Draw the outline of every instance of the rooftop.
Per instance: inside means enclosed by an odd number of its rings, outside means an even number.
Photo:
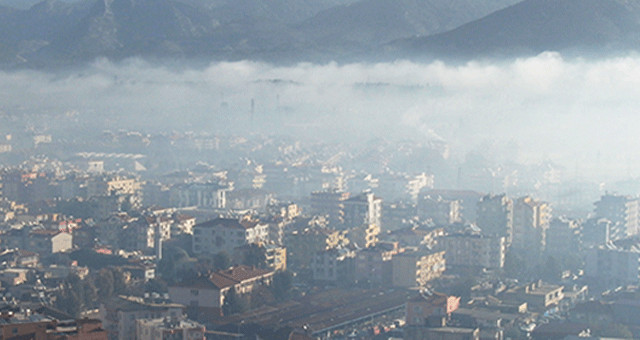
[[[208,289],[221,289],[233,286],[244,281],[268,275],[273,273],[272,271],[258,268],[241,265],[225,270],[221,270],[217,272],[211,273],[207,276],[203,275],[187,280],[185,280],[176,286]]]
[[[256,220],[243,220],[241,221],[237,219],[231,218],[216,218],[216,219],[200,223],[195,225],[194,228],[216,228],[220,227],[240,229],[244,230],[253,228],[260,223]]]
[[[187,329],[200,328],[203,330],[206,328],[204,326],[194,321],[182,318],[159,318],[157,319],[144,319],[137,321],[142,324],[148,326],[156,327],[167,330],[183,329]]]
[[[162,304],[155,303],[145,302],[143,298],[139,297],[129,296],[119,296],[108,300],[103,304],[109,309],[124,311],[136,311],[150,309],[158,309],[179,308],[183,308],[184,306],[180,304],[170,303],[160,303]]]

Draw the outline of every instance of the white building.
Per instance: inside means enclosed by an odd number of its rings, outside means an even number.
[[[382,228],[381,220],[382,212],[382,199],[369,192],[365,192],[357,196],[349,198],[343,202],[344,208],[344,222],[347,227],[356,227],[365,224],[373,224]]]
[[[444,245],[446,262],[448,267],[453,267],[458,266],[463,267],[498,268],[502,268],[504,264],[506,252],[506,240],[504,236],[473,234],[452,234],[441,239]]]
[[[196,254],[216,254],[222,251],[232,254],[235,248],[246,244],[266,242],[269,236],[268,225],[257,220],[224,218],[218,218],[210,221],[197,224],[193,227],[193,252]]]
[[[313,279],[317,281],[334,283],[341,282],[345,283],[355,280],[354,272],[355,266],[355,252],[347,248],[335,248],[315,253],[310,266],[313,274]]]
[[[180,208],[197,206],[198,207],[205,207],[222,209],[226,208],[226,196],[227,192],[233,190],[232,186],[217,184],[219,183],[189,183],[187,184],[176,184],[170,188],[170,200],[172,206]]]
[[[625,250],[618,248],[609,242],[607,245],[591,248],[587,250],[585,269],[585,276],[603,281],[606,285],[615,286],[637,283],[640,277],[640,251],[634,248],[630,250]]]
[[[172,301],[186,305],[192,308],[197,308],[203,313],[211,315],[221,314],[225,299],[229,291],[233,289],[236,294],[241,295],[250,293],[259,286],[270,286],[272,282],[274,271],[267,270],[251,267],[241,265],[225,270],[220,271],[206,275],[201,275],[184,281],[174,286],[169,287],[169,294]]]

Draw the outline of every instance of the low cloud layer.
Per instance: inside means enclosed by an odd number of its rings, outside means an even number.
[[[115,64],[101,59],[80,71],[57,74],[32,71],[0,72],[0,110],[9,115],[19,113],[28,114],[36,127],[55,129],[131,129],[148,133],[173,130],[218,133],[251,133],[256,132],[304,136],[319,141],[364,141],[375,138],[427,140],[443,139],[451,144],[454,157],[460,157],[481,145],[504,145],[515,142],[520,146],[519,161],[530,162],[550,159],[571,168],[580,167],[586,172],[637,176],[640,172],[638,127],[640,123],[640,56],[634,55],[604,60],[567,60],[557,53],[545,53],[535,57],[497,62],[471,62],[457,66],[437,61],[430,63],[399,62],[376,64],[301,64],[289,67],[280,67],[254,62],[217,63],[204,67],[158,66],[137,59]],[[54,117],[73,117],[73,124]]]

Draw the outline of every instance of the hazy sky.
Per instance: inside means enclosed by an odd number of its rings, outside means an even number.
[[[452,65],[437,61],[430,63],[401,62],[376,64],[303,64],[287,67],[279,67],[253,62],[215,63],[203,68],[156,66],[137,59],[115,64],[99,59],[85,70],[62,75],[30,71],[0,72],[0,101],[4,112],[47,112],[55,115],[72,112],[78,112],[80,119],[97,114],[104,128],[131,128],[152,134],[155,129],[207,131],[214,133],[259,131],[309,136],[321,140],[344,138],[355,141],[379,137],[424,140],[442,138],[452,144],[453,154],[459,156],[483,143],[500,146],[515,141],[520,145],[520,161],[535,162],[548,158],[573,168],[578,164],[587,172],[594,170],[637,176],[640,172],[640,159],[636,156],[640,143],[638,135],[640,100],[640,57],[635,55],[599,61],[567,60],[557,53],[545,53],[535,57],[497,62],[481,61]],[[253,118],[250,111],[252,99],[254,103]],[[56,124],[45,120],[39,124]]]

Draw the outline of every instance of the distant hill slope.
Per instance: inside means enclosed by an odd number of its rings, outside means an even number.
[[[404,39],[389,44],[387,48],[397,54],[474,56],[481,54],[498,54],[505,55],[517,53],[538,53],[549,50],[560,50],[583,49],[592,51],[611,49],[637,48],[640,34],[640,1],[636,0],[527,0],[447,32],[433,36]]]
[[[99,0],[94,2],[85,15],[75,23],[49,39],[50,43],[31,56],[43,60],[50,56],[57,58],[76,60],[90,59],[99,56],[118,58],[136,55],[161,55],[169,56],[183,54],[195,38],[210,35],[220,25],[208,13],[185,4],[169,0]]]
[[[522,0],[458,0],[454,1],[440,0],[365,0],[346,6],[337,6],[322,12],[312,18],[304,21],[296,26],[299,30],[315,39],[328,44],[337,43],[376,44],[404,37],[408,37],[429,35],[446,31],[487,15],[493,12],[517,3]]]
[[[312,17],[322,11],[336,6],[348,4],[355,2],[355,0],[233,0],[212,8],[214,17],[221,22],[230,22],[251,17],[276,21],[280,23],[291,24],[305,20]],[[196,1],[203,1],[201,0],[190,0],[192,4]]]
[[[45,0],[25,10],[0,6],[0,64],[33,67],[57,65],[70,65],[103,56],[115,59],[139,56],[157,59],[172,58],[195,58],[203,60],[223,60],[254,59],[281,62],[344,60],[376,60],[380,58],[446,56],[472,57],[484,54],[504,55],[588,47],[593,49],[636,48],[640,45],[640,0],[504,0],[334,0],[85,0],[69,3],[52,0]]]

